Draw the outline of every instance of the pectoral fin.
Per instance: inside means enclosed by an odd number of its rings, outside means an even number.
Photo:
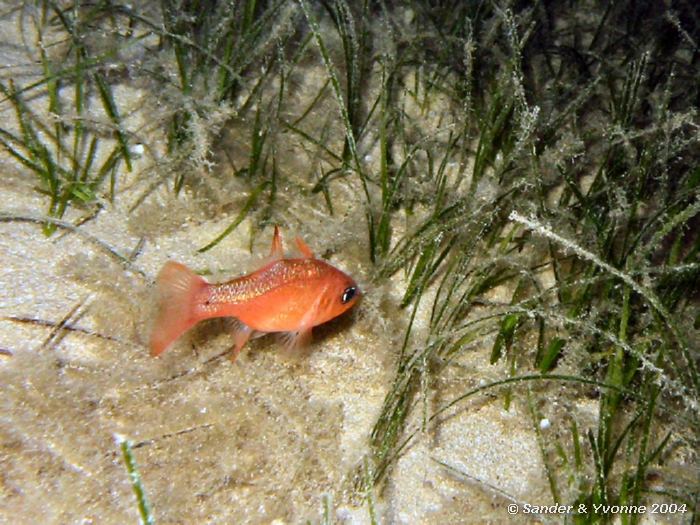
[[[283,347],[286,352],[295,351],[308,346],[312,338],[311,328],[294,332],[285,332],[280,335],[280,341]]]
[[[281,341],[286,351],[293,350],[297,350],[306,346],[311,342],[313,322],[317,317],[317,313],[325,293],[325,287],[320,290],[316,299],[300,321],[298,330],[290,332],[283,332]]]

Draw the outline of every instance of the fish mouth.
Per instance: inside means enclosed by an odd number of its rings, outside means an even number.
[[[362,289],[356,284],[354,284],[355,292],[353,300],[353,304],[357,304],[358,303],[363,299],[364,295],[363,289]]]

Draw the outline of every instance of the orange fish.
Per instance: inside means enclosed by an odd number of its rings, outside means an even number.
[[[150,339],[151,355],[158,356],[163,352],[185,332],[201,320],[219,317],[235,317],[238,321],[234,334],[235,344],[231,358],[233,362],[254,332],[276,332],[285,334],[287,346],[299,346],[309,342],[312,328],[340,315],[349,309],[359,300],[361,292],[353,279],[333,266],[316,258],[301,238],[297,237],[296,242],[302,258],[284,258],[279,229],[275,227],[270,256],[272,261],[250,274],[219,284],[209,283],[183,265],[172,261],[165,264],[156,281],[160,297],[159,311]]]

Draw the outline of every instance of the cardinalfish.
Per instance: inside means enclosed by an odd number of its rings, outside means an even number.
[[[269,261],[259,269],[247,275],[222,283],[209,283],[185,266],[172,261],[165,264],[156,281],[160,299],[159,310],[150,340],[151,355],[158,356],[171,346],[181,335],[202,320],[221,317],[232,317],[236,319],[231,360],[235,360],[247,341],[253,336],[271,332],[283,334],[287,347],[303,346],[310,341],[312,328],[333,319],[353,307],[362,294],[353,279],[335,267],[315,257],[312,251],[300,237],[295,239],[302,256],[298,258],[285,258],[279,229],[275,227]]]

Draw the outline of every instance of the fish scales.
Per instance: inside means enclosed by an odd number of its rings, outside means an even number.
[[[285,259],[271,264],[257,272],[224,283],[211,285],[211,289],[208,296],[208,304],[213,308],[217,305],[221,304],[242,303],[263,295],[280,286],[288,285],[295,282],[301,282],[321,276],[323,267],[312,259]]]

